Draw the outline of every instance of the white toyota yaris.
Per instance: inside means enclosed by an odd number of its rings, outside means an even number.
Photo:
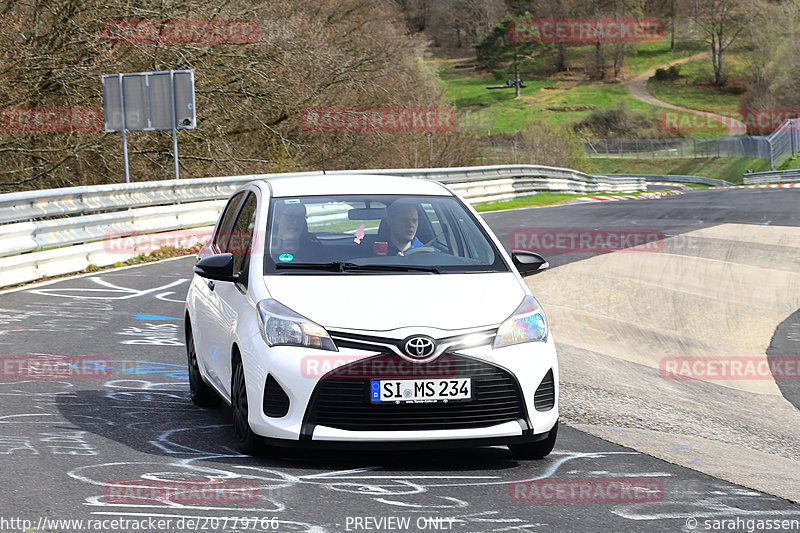
[[[185,330],[192,401],[200,406],[214,406],[223,400],[232,406],[235,433],[242,453],[256,453],[263,443],[336,447],[364,443],[409,447],[506,445],[520,458],[542,458],[552,451],[558,430],[558,374],[556,350],[543,311],[520,276],[543,271],[548,265],[540,255],[516,250],[510,256],[477,213],[443,184],[427,180],[371,175],[329,175],[269,178],[244,185],[233,194],[218,221],[212,239],[200,253],[186,301]]]

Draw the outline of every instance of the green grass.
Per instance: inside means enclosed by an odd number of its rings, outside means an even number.
[[[796,169],[800,168],[800,155],[796,155],[793,157],[788,157],[778,166],[777,170],[789,170]]]
[[[510,133],[523,129],[532,119],[543,119],[559,125],[580,121],[595,109],[609,107],[624,99],[633,111],[655,112],[653,107],[632,97],[624,84],[618,83],[611,84],[564,79],[534,78],[524,78],[527,87],[521,90],[521,97],[516,100],[513,89],[486,90],[487,86],[503,85],[490,75],[479,75],[447,69],[439,74],[447,98],[455,103],[461,124],[469,130],[482,134],[505,132]]]
[[[648,82],[648,91],[660,100],[677,106],[723,114],[729,114],[738,110],[741,89],[736,86],[719,88],[714,87],[710,81],[713,77],[710,72],[711,64],[710,59],[701,59],[681,64],[681,78],[673,81],[658,81],[652,78]]]
[[[472,205],[479,212],[483,212],[526,207],[537,207],[562,204],[576,199],[589,197],[615,195],[616,196],[637,196],[642,193],[595,193],[589,194],[557,193],[544,192],[531,195],[508,200],[487,202]]]
[[[691,41],[683,43],[676,43],[676,49],[675,53],[671,53],[669,39],[665,39],[660,41],[644,42],[637,44],[637,52],[635,56],[627,60],[626,65],[627,69],[635,74],[640,74],[661,65],[669,63],[679,59],[700,53],[708,49],[708,47],[705,43],[697,41]]]
[[[742,176],[747,169],[752,169],[757,172],[769,170],[769,160],[738,157],[723,157],[721,158],[711,158],[659,159],[655,160],[643,159],[613,159],[597,158],[593,159],[598,168],[599,174],[615,173],[628,174],[632,173],[653,174],[693,175],[726,180],[733,183],[742,183]]]
[[[629,93],[625,84],[618,82],[601,82],[585,80],[580,66],[591,63],[594,50],[592,46],[567,47],[567,62],[573,69],[572,74],[560,73],[550,77],[529,74],[522,77],[527,87],[522,89],[520,98],[516,99],[513,89],[486,90],[486,86],[503,86],[504,80],[495,80],[493,75],[482,72],[454,69],[455,61],[437,57],[426,61],[437,71],[440,85],[447,99],[455,103],[461,125],[471,131],[481,134],[520,131],[533,119],[543,119],[557,125],[565,125],[578,122],[595,110],[612,106],[624,99],[630,110],[657,114],[658,108],[637,100]],[[662,64],[703,51],[705,45],[696,42],[688,43],[675,53],[670,52],[668,40],[638,43],[636,55],[628,59],[625,70],[628,74],[640,73]],[[542,72],[551,71],[555,49],[542,55],[534,65]],[[709,136],[701,133],[697,136]]]
[[[626,58],[623,71],[624,75],[639,74],[658,66],[664,64],[705,51],[709,48],[705,43],[698,41],[677,42],[675,53],[670,51],[670,43],[668,38],[662,40],[636,43],[636,55]],[[567,46],[565,55],[566,63],[570,70],[583,72],[583,66],[591,67],[594,57],[595,49],[593,45],[587,46]],[[554,72],[557,60],[557,48],[553,47],[540,53],[530,65],[529,72],[525,72],[529,77],[537,73]]]

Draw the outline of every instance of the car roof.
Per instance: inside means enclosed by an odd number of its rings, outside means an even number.
[[[387,194],[452,196],[451,192],[440,183],[430,180],[387,175],[332,173],[321,175],[291,175],[268,177],[258,181],[270,187],[272,197],[310,196],[321,195],[356,194]]]

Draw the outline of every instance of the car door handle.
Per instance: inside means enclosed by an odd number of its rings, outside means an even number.
[[[213,280],[209,280],[207,283],[209,290],[213,292],[215,287],[215,283]]]

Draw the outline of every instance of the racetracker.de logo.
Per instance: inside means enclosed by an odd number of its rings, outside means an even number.
[[[111,254],[150,254],[164,247],[181,248],[189,248],[199,243],[205,243],[210,239],[211,231],[204,228],[193,229],[162,233],[150,234],[131,234],[121,231],[108,232],[104,235],[103,246],[105,252]],[[238,239],[231,238],[225,242],[230,244],[228,251],[232,253],[245,253],[249,250],[250,234],[242,232],[223,233],[220,238],[234,234]]]
[[[585,480],[559,479],[542,479],[533,481],[517,482],[509,484],[509,496],[512,501],[519,503],[645,503],[660,502],[663,498],[663,486],[660,480],[652,479],[591,479]]]
[[[511,21],[508,28],[508,35],[510,40],[520,42],[567,43],[628,42],[658,40],[664,37],[664,26],[661,20],[653,18],[640,19],[630,18],[518,18]]]
[[[82,107],[47,107],[29,108],[7,107],[0,110],[0,129],[7,131],[100,131],[103,126],[103,109]]]
[[[442,355],[435,360],[422,364],[396,358],[378,358],[366,359],[362,356],[337,354],[333,355],[321,354],[305,356],[300,360],[302,376],[311,379],[319,379],[324,376],[328,379],[376,378],[387,379],[442,378],[454,376],[456,369],[456,361],[451,355]]]
[[[452,109],[444,108],[310,108],[301,111],[300,120],[302,129],[316,131],[386,131],[403,132],[446,131],[454,129],[456,122],[456,117]]]
[[[661,129],[668,132],[697,133],[711,133],[716,135],[739,134],[749,133],[754,134],[769,134],[781,127],[787,120],[800,117],[800,109],[786,108],[767,108],[765,109],[741,109],[716,113],[694,112],[666,109],[659,111],[659,121]],[[787,131],[798,131],[798,121],[786,125]]]
[[[215,19],[211,20],[193,19],[112,19],[105,23],[103,34],[108,41],[115,42],[148,43],[170,43],[239,44],[252,43],[258,41],[259,35],[259,28],[257,22],[250,20],[233,20]]]
[[[100,359],[96,356],[69,356],[28,355],[24,356],[0,356],[0,375],[5,379],[92,379],[107,378],[111,376],[112,368],[107,360]]]
[[[779,357],[738,357],[732,356],[712,359],[708,358],[682,357],[667,357],[660,360],[659,370],[661,377],[665,379],[680,380],[690,379],[723,381],[730,380],[800,380],[800,357],[783,356]]]
[[[523,250],[541,253],[601,253],[617,251],[644,252],[654,253],[662,250],[664,236],[662,232],[655,230],[638,229],[634,230],[614,229],[603,230],[597,229],[553,229],[517,230],[511,232],[509,239],[510,249]]]
[[[182,481],[131,480],[133,481],[115,481],[105,483],[103,491],[105,503],[125,505],[168,503],[187,505],[233,504],[245,504],[252,503],[258,500],[259,489],[258,484],[252,481],[204,481],[200,482]]]

